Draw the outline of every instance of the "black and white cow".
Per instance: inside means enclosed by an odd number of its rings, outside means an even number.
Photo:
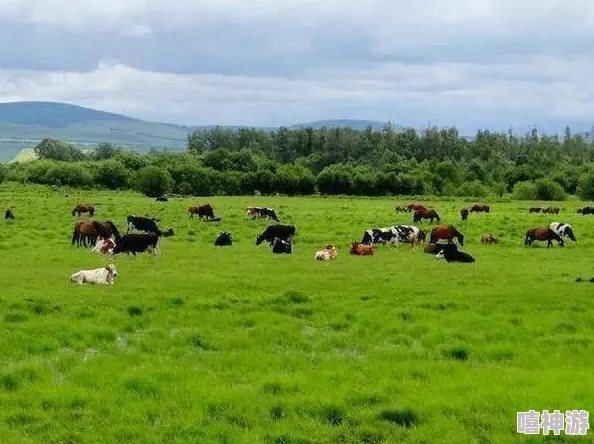
[[[295,235],[296,231],[296,227],[293,225],[283,225],[278,224],[274,225],[269,225],[258,237],[256,241],[256,245],[260,245],[263,241],[267,241],[271,246],[276,238],[283,240],[288,241],[292,243],[292,239]]]
[[[228,246],[232,245],[232,241],[231,234],[228,232],[221,232],[220,234],[215,241],[214,245],[217,246]]]
[[[424,232],[414,226],[402,225],[398,225],[390,227],[369,229],[365,231],[361,243],[367,245],[384,243],[382,244],[390,244],[396,246],[400,243],[410,243],[412,247],[425,239]]]
[[[443,245],[442,250],[437,254],[435,256],[436,259],[444,259],[448,262],[475,263],[475,259],[469,254],[458,250],[457,246],[453,242],[448,244]]]
[[[128,227],[127,231],[128,235],[133,228],[139,231],[143,231],[148,233],[152,233],[156,234],[161,232],[160,231],[156,224],[159,220],[155,218],[149,218],[140,216],[128,215],[127,220]]]
[[[571,225],[564,223],[554,222],[550,224],[549,228],[555,232],[558,236],[562,237],[566,237],[573,241],[577,241]]]
[[[112,255],[116,255],[120,253],[132,253],[135,257],[136,253],[141,253],[147,251],[151,252],[154,254],[158,254],[158,243],[159,237],[153,233],[143,233],[141,234],[135,233],[133,234],[127,234],[117,239],[115,247],[113,248]]]
[[[280,254],[291,254],[292,252],[292,244],[291,240],[285,240],[277,238],[275,238],[271,244],[272,250],[273,253]]]
[[[275,209],[264,207],[248,207],[246,211],[246,217],[254,219],[265,218],[270,218],[278,222],[279,220],[274,210]]]

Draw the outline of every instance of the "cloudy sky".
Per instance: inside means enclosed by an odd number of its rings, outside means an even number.
[[[356,0],[0,0],[0,101],[41,100],[68,102],[151,120],[191,125],[230,124],[271,126],[335,118],[390,120],[396,124],[415,127],[456,125],[466,133],[481,128],[499,129],[536,126],[552,132],[567,123],[589,130],[594,124],[594,1],[584,0]]]

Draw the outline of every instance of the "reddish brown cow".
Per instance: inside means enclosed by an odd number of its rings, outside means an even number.
[[[548,207],[543,209],[542,208],[542,213],[555,214],[559,214],[560,210],[559,207]]]
[[[350,252],[350,254],[357,255],[373,255],[374,253],[373,245],[365,245],[358,242],[352,242]]]
[[[484,212],[489,213],[490,211],[490,209],[489,205],[483,203],[481,204],[476,204],[471,207],[470,210],[471,214],[473,212]]]
[[[208,203],[204,204],[200,204],[199,206],[192,206],[188,209],[189,215],[190,213],[190,218],[193,218],[194,214],[197,214],[200,219],[206,218],[207,219],[215,219],[213,207]]]
[[[463,246],[464,241],[464,237],[454,226],[450,225],[438,225],[432,229],[430,237],[430,243],[437,243],[437,240],[444,239],[449,241],[449,243],[453,243],[453,239],[457,237],[460,246]]]
[[[84,213],[89,213],[89,216],[92,217],[94,216],[95,209],[92,205],[88,204],[78,204],[73,210],[72,212],[72,216],[79,216]]]
[[[407,205],[407,208],[410,213],[410,211],[427,210],[427,207],[419,203],[411,203]]]
[[[413,223],[418,223],[422,221],[422,219],[430,219],[431,224],[435,218],[438,222],[440,222],[440,218],[436,211],[432,209],[429,210],[419,210],[415,211],[413,218]]]
[[[557,241],[560,247],[564,247],[564,242],[560,236],[553,230],[547,227],[540,227],[531,229],[526,232],[525,242],[525,246],[531,246],[534,240],[547,241],[547,247],[552,247],[552,242],[553,240]]]

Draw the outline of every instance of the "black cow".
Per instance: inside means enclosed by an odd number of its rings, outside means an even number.
[[[594,207],[587,206],[577,210],[577,213],[580,214],[585,215],[590,214],[594,214]]]
[[[231,234],[228,232],[221,232],[220,234],[215,241],[214,245],[217,246],[228,246],[232,245],[232,241]]]
[[[292,252],[292,242],[289,240],[285,240],[277,238],[275,238],[271,244],[272,250],[273,253],[280,254],[291,254]]]
[[[263,241],[267,241],[271,246],[276,238],[287,241],[292,242],[292,239],[295,235],[296,231],[296,227],[293,225],[285,225],[278,224],[274,225],[269,225],[260,236],[256,239],[256,245],[260,245]]]
[[[443,245],[442,250],[435,256],[437,259],[441,259],[445,258],[446,262],[455,262],[472,263],[476,260],[469,254],[458,250],[457,246],[455,244],[451,243]]]
[[[161,233],[159,229],[156,224],[159,220],[155,218],[139,217],[138,216],[128,215],[127,218],[128,227],[127,231],[128,235],[133,228],[139,231],[144,231],[144,232],[157,234]]]
[[[168,198],[164,196],[160,196],[155,199],[155,200],[159,202],[168,202]]]
[[[141,253],[146,251],[150,251],[154,254],[158,254],[158,245],[157,245],[159,238],[157,235],[152,233],[148,234],[143,233],[141,234],[136,233],[132,234],[128,234],[116,239],[116,245],[113,251],[112,255],[116,255],[120,253],[132,253],[135,257],[136,253]]]
[[[11,209],[10,208],[5,211],[5,220],[12,219],[10,220],[15,219],[15,217]]]

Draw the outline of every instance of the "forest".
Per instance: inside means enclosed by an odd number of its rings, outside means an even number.
[[[484,197],[511,194],[512,198],[526,200],[562,200],[573,194],[585,200],[594,199],[594,134],[573,134],[567,127],[563,135],[543,135],[534,130],[524,135],[479,130],[473,138],[461,137],[456,128],[396,129],[389,123],[379,131],[369,128],[359,131],[348,128],[290,129],[282,127],[272,132],[250,128],[234,130],[217,127],[188,134],[186,152],[176,152],[154,149],[144,155],[105,142],[90,150],[83,150],[68,142],[50,138],[44,139],[34,149],[39,160],[0,166],[0,180],[86,188],[133,189],[152,197],[172,193],[197,196],[271,194],[290,195],[352,195],[369,196],[416,195]]]

